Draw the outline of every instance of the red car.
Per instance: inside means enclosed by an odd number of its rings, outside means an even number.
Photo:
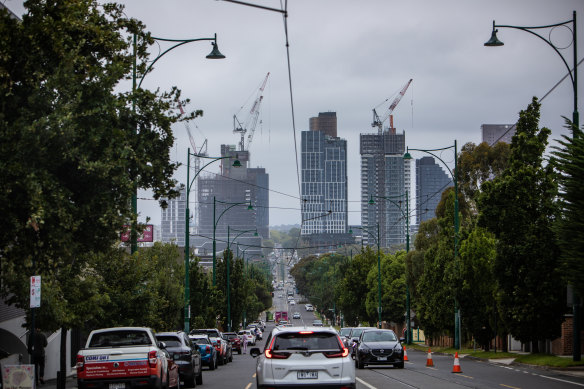
[[[239,355],[240,354],[242,353],[242,341],[240,337],[234,332],[227,332],[223,333],[223,338],[231,343],[233,351],[237,351]]]

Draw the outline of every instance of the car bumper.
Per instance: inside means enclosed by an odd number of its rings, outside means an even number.
[[[278,389],[304,389],[308,388],[331,389],[356,389],[356,383],[336,384],[324,384],[313,383],[309,384],[277,384],[279,385],[273,384],[260,384],[257,389],[267,389],[271,388]]]
[[[156,376],[148,376],[146,377],[116,378],[108,379],[78,379],[77,384],[78,389],[109,389],[111,384],[115,385],[124,383],[125,389],[142,389],[157,388],[161,387],[160,377]]]
[[[373,355],[369,353],[365,354],[360,352],[358,356],[359,357],[359,361],[365,364],[370,365],[385,365],[390,364],[403,363],[403,353],[394,353],[393,355],[380,357]]]

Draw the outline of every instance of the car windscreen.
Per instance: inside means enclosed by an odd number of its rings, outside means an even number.
[[[195,330],[191,331],[191,334],[200,334],[207,335],[210,337],[218,337],[220,336],[218,331],[213,329],[207,330],[201,329],[203,330]]]
[[[395,335],[393,332],[385,331],[367,331],[363,333],[362,338],[363,342],[380,342],[395,341],[397,340]]]
[[[353,329],[350,336],[352,337],[350,338],[356,338],[360,337],[361,333],[365,330],[363,329]]]
[[[342,336],[348,336],[350,334],[351,330],[351,328],[343,328],[345,329],[341,329],[340,334]]]
[[[197,344],[211,344],[208,338],[191,338],[192,341]]]
[[[157,340],[165,343],[167,347],[178,347],[182,346],[180,339],[178,337],[174,336],[156,335]]]
[[[336,334],[325,332],[316,332],[309,331],[305,332],[294,332],[279,334],[274,341],[273,348],[274,351],[297,350],[340,350],[340,345]]]
[[[114,330],[116,331],[111,331],[96,333],[92,336],[88,347],[111,347],[134,346],[153,345],[146,331],[136,330]]]

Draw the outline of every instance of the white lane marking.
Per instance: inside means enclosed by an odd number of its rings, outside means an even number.
[[[561,382],[572,384],[578,386],[584,387],[584,384],[579,383],[571,381],[561,379],[553,377],[543,375],[539,375],[540,377],[545,378],[552,380],[555,380]]]
[[[356,377],[356,380],[370,389],[378,389],[365,381],[358,377]]]

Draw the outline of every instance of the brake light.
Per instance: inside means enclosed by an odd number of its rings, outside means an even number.
[[[79,354],[76,357],[76,363],[77,371],[83,371],[84,369],[84,356],[83,356]]]
[[[300,334],[313,334],[313,331],[300,331]]]
[[[265,353],[266,358],[271,359],[287,359],[290,355],[290,353],[273,353],[272,350],[266,348]]]
[[[330,358],[345,357],[349,355],[349,350],[346,348],[344,346],[340,352],[330,353],[324,353],[325,357]]]
[[[151,367],[156,367],[157,365],[157,351],[155,350],[153,350],[148,353],[148,359],[150,368]]]
[[[206,346],[206,353],[210,353],[211,351],[211,350],[210,346]]]

